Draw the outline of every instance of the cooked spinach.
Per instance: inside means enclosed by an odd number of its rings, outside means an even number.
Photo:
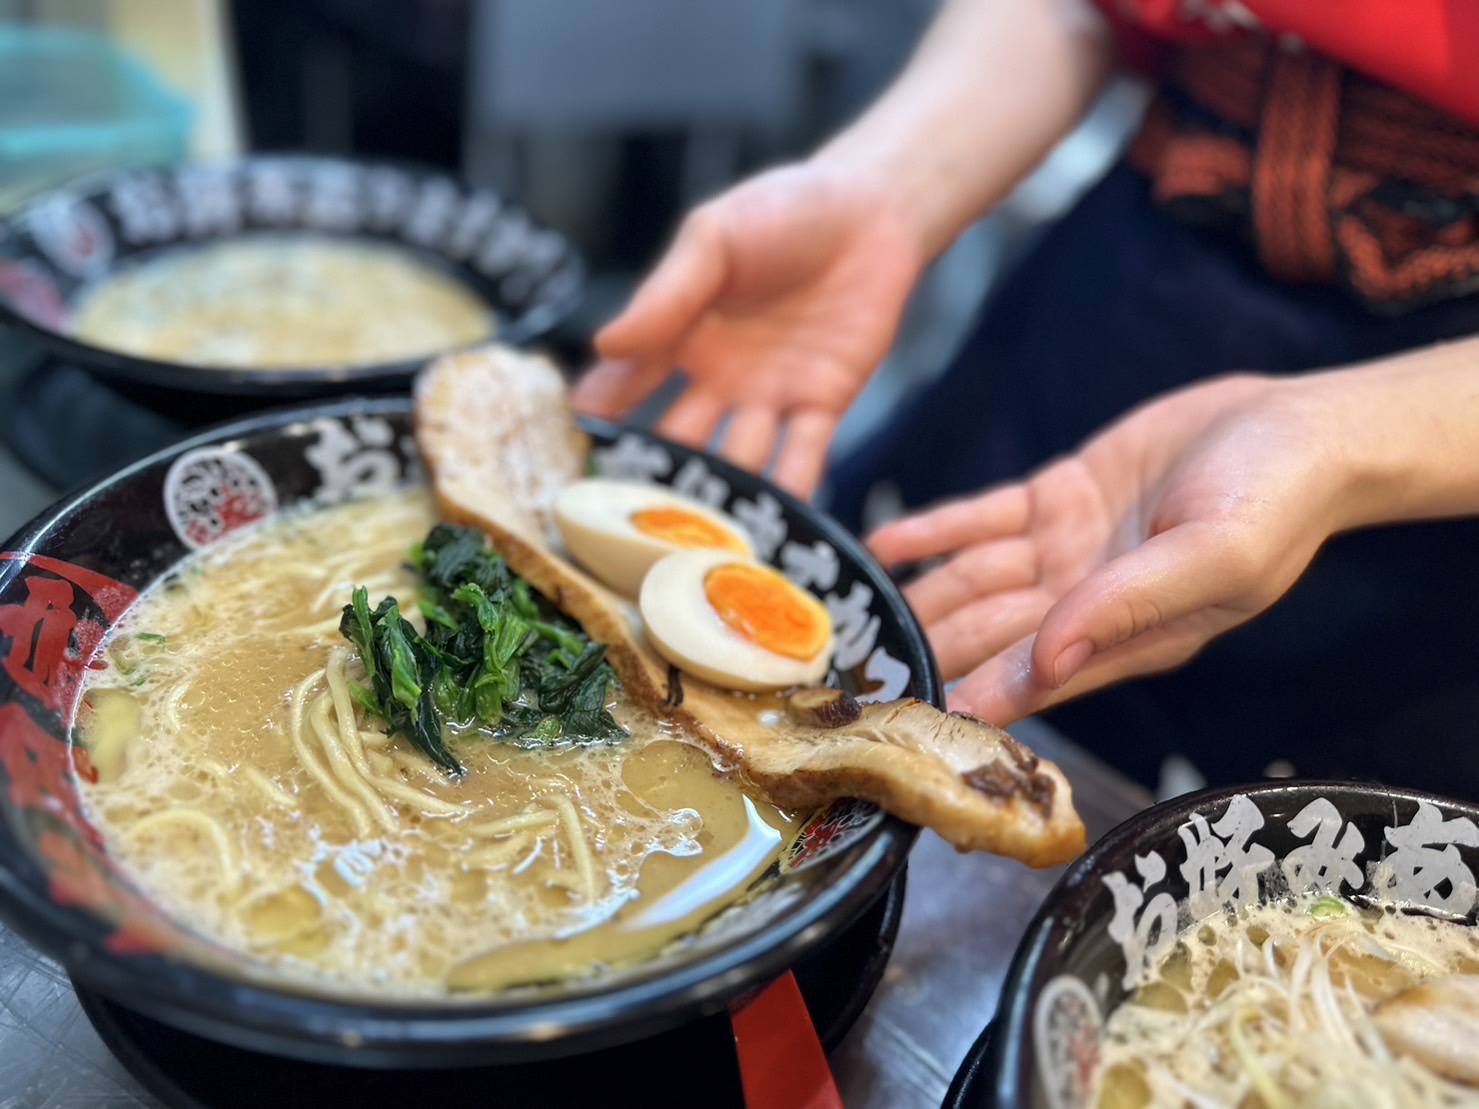
[[[617,740],[626,734],[605,708],[613,673],[604,650],[516,576],[476,530],[438,524],[411,554],[411,562],[424,579],[418,607],[426,619],[426,633],[420,635],[389,596],[371,611],[366,588],[357,587],[341,618],[340,631],[356,648],[367,670],[368,684],[351,686],[356,700],[450,775],[464,770],[447,743],[446,735],[479,731],[523,745]]]

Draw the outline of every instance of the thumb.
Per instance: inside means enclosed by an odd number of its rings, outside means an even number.
[[[1045,616],[1031,649],[1031,667],[1036,685],[1061,688],[1094,659],[1095,685],[1173,665],[1188,658],[1217,633],[1248,619],[1283,591],[1271,594],[1260,604],[1256,595],[1266,591],[1272,567],[1241,543],[1207,522],[1180,524],[1155,536],[1097,569],[1057,601]]]
[[[730,261],[720,220],[705,209],[698,209],[686,218],[675,241],[650,275],[645,279],[624,311],[599,331],[594,338],[594,346],[603,359],[640,359],[676,345],[706,308],[722,293]]]

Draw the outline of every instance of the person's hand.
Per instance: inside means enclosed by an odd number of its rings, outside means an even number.
[[[1329,535],[1343,527],[1349,474],[1336,406],[1322,404],[1300,381],[1237,376],[1197,385],[1150,402],[1027,480],[891,523],[868,538],[870,549],[886,564],[947,557],[907,587],[904,594],[923,623],[947,680],[969,673],[949,694],[950,706],[1004,725],[1063,700],[1125,678],[1168,668],[1190,659],[1209,639],[1263,611],[1291,586]]]
[[[629,306],[594,338],[600,361],[575,388],[575,404],[589,414],[618,418],[656,391],[676,368],[687,374],[687,385],[659,423],[657,431],[694,446],[708,446],[723,423],[721,453],[744,468],[769,472],[777,483],[805,497],[819,480],[835,425],[890,346],[909,293],[924,265],[1008,193],[1085,113],[1114,69],[1112,28],[1090,0],[1029,3],[946,0],[899,78],[862,115],[805,162],[764,173],[696,209]]]
[[[740,466],[758,471],[773,463],[773,480],[798,495],[809,496],[818,482],[835,425],[892,343],[904,304],[923,266],[922,247],[882,192],[863,178],[814,162],[770,170],[694,210],[685,220],[673,245],[622,313],[595,336],[601,361],[576,385],[575,405],[590,414],[617,418],[658,388],[675,368],[687,373],[687,385],[657,425],[657,432],[697,447],[707,445],[723,417],[729,417],[719,452]]]

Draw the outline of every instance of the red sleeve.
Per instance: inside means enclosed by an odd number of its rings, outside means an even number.
[[[1272,37],[1291,34],[1306,45],[1370,77],[1401,89],[1476,124],[1479,118],[1479,0],[1093,0],[1113,23],[1124,58],[1131,65],[1151,72],[1169,45],[1208,40],[1257,30]]]
[[[1120,0],[1094,0],[1095,4],[1108,19],[1114,32],[1122,60],[1133,69],[1153,75],[1157,70],[1168,46],[1167,41],[1155,35],[1146,24],[1141,21],[1134,9],[1134,5]]]
[[[1311,46],[1362,73],[1413,94],[1474,123],[1479,123],[1479,2],[1471,0],[1248,0],[1249,7],[1259,11],[1270,25],[1296,35]]]

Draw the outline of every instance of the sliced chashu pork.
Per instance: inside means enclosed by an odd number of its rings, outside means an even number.
[[[552,521],[552,501],[563,485],[584,475],[590,442],[576,425],[563,378],[547,359],[492,345],[443,357],[421,372],[415,388],[416,438],[444,518],[482,530],[514,569],[601,643],[631,698],[682,727],[717,754],[721,763],[778,808],[807,809],[844,797],[866,798],[906,821],[931,828],[961,850],[986,850],[1038,866],[1060,864],[1083,850],[1084,828],[1074,809],[1069,784],[1055,765],[1038,758],[1005,733],[973,717],[945,713],[919,700],[863,705],[837,691],[806,690],[792,696],[786,718],[763,720],[753,698],[724,691],[672,670],[645,641],[636,608],[566,560]]]
[[[1479,1059],[1475,1056],[1479,1041],[1479,975],[1454,973],[1439,976],[1398,994],[1379,1005],[1371,1020],[1389,1048],[1398,1055],[1410,1055],[1432,1070],[1455,1081],[1471,1086],[1479,1086]]]

